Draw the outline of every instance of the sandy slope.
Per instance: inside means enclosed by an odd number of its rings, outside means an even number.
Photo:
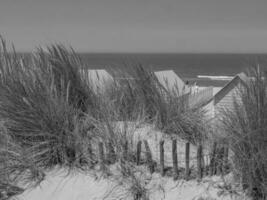
[[[66,170],[60,169],[56,169],[48,173],[45,180],[36,188],[24,192],[18,199],[23,200],[100,200],[104,199],[108,200],[115,199],[132,199],[131,195],[126,191],[129,184],[128,180],[121,179],[122,184],[118,186],[118,177],[120,177],[119,173],[115,165],[111,166],[111,170],[117,177],[116,182],[113,177],[105,178],[100,178],[100,173],[89,174],[79,172],[73,173],[67,173]],[[139,178],[144,182],[147,182],[146,187],[151,200],[190,200],[197,199],[200,197],[211,197],[219,200],[220,199],[230,200],[231,199],[229,195],[219,197],[218,192],[217,185],[222,183],[219,177],[206,178],[200,184],[195,180],[188,181],[180,180],[174,182],[172,178],[162,177],[155,172],[152,177],[145,172],[146,167],[142,168],[142,172]],[[134,130],[133,139],[133,146],[135,146],[138,140],[148,140],[154,159],[158,162],[159,156],[159,150],[158,146],[160,139],[164,138],[166,142],[165,145],[165,154],[166,166],[171,166],[172,161],[171,156],[171,140],[165,136],[160,132],[156,131],[151,127],[146,126]],[[179,140],[178,145],[178,153],[179,167],[184,167],[184,157],[185,141]],[[195,156],[196,151],[194,146],[191,147],[191,161]],[[152,178],[147,181],[147,177]],[[190,165],[194,165],[193,161]],[[244,199],[243,197],[238,199]]]
[[[105,200],[118,199],[121,197],[131,200],[132,198],[123,185],[116,187],[118,184],[110,179],[102,178],[95,179],[96,177],[92,175],[81,173],[75,173],[68,174],[62,170],[55,170],[52,172],[48,173],[46,180],[42,182],[41,186],[31,190],[28,190],[17,198],[21,200],[94,200],[107,199]],[[231,200],[230,194],[226,193],[224,195],[218,196],[219,189],[216,186],[223,183],[219,177],[206,178],[200,183],[194,180],[188,181],[180,180],[174,181],[170,178],[161,178],[158,174],[154,174],[151,180],[147,186],[150,199],[155,200],[175,200],[179,199],[184,200],[191,200],[198,199],[199,197],[222,200]],[[231,199],[245,199],[244,196],[240,196]]]
[[[25,200],[80,200],[95,199],[99,199],[103,193],[108,187],[110,183],[108,180],[104,179],[97,180],[91,175],[86,174],[82,173],[69,174],[61,170],[55,170],[47,175],[46,179],[41,183],[41,185],[34,189],[24,192],[18,199]]]

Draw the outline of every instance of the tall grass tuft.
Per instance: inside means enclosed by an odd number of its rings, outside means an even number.
[[[96,111],[97,105],[97,98],[96,91],[93,90],[92,83],[83,63],[80,58],[73,49],[68,49],[61,45],[50,45],[46,50],[42,49],[38,49],[34,56],[33,63],[37,68],[37,69],[49,83],[53,83],[52,87],[58,91],[59,91],[65,96],[68,103],[81,110],[81,111],[95,115],[94,111]]]
[[[131,66],[130,71],[128,68],[128,73],[119,71],[119,70],[112,72],[115,74],[122,74],[122,78],[116,79],[110,88],[110,92],[107,93],[108,97],[117,109],[119,115],[126,119],[133,120],[138,117],[141,112],[147,116],[147,121],[151,123],[157,115],[161,115],[166,112],[161,112],[162,109],[164,109],[164,101],[162,93],[163,93],[162,87],[158,81],[154,74],[151,70],[147,69],[144,66],[136,64]]]
[[[203,136],[206,134],[209,127],[205,120],[205,113],[200,107],[190,107],[188,104],[188,100],[187,95],[189,94],[183,96],[177,84],[173,87],[165,88],[158,80],[153,71],[142,65],[137,64],[128,69],[128,73],[123,76],[112,84],[111,85],[108,94],[109,104],[113,104],[114,110],[117,110],[117,115],[124,119],[135,121],[141,114],[146,123],[154,123],[157,128],[168,134],[172,134],[177,135],[195,144],[198,140],[203,140]],[[114,74],[124,74],[119,71],[118,73],[115,69]],[[169,85],[166,79],[166,85]]]
[[[35,165],[31,158],[32,153],[26,151],[19,145],[13,141],[7,133],[7,129],[5,127],[3,122],[1,122],[0,127],[0,198],[7,198],[7,199],[22,193],[25,189],[30,188],[37,186],[40,182],[44,180],[45,176],[44,172],[39,168]]]
[[[240,98],[236,98],[234,102],[233,110],[227,110],[224,114],[223,122],[226,132],[226,139],[228,139],[230,143],[230,148],[234,154],[233,162],[236,176],[241,178],[244,189],[248,189],[249,192],[253,199],[265,199],[267,196],[267,155],[266,157],[267,149],[267,133],[266,135],[267,127],[267,74],[258,68],[254,68],[248,72],[249,80],[241,86],[238,93]]]
[[[201,107],[194,107],[190,106],[187,98],[189,94],[181,95],[181,91],[179,91],[178,86],[174,84],[174,88],[167,88],[167,95],[165,99],[166,109],[166,120],[163,129],[164,132],[168,134],[173,134],[179,136],[179,137],[188,141],[193,144],[202,143],[207,137],[211,129],[207,121],[206,115],[206,111]]]
[[[80,72],[80,62],[73,51],[69,51],[61,46],[56,46],[48,47],[48,51],[39,50],[33,55],[31,61],[25,62],[17,56],[16,52],[9,53],[5,43],[2,39],[2,46],[0,54],[0,118],[4,120],[8,133],[15,142],[19,144],[22,148],[32,152],[34,161],[37,166],[44,167],[52,167],[58,164],[70,167],[76,165],[78,161],[84,153],[82,145],[86,141],[87,131],[92,125],[90,122],[91,115],[98,115],[97,107],[98,103],[96,93],[91,89],[88,78]]]

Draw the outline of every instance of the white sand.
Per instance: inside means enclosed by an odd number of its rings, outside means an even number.
[[[119,199],[119,196],[127,199],[132,200],[131,195],[126,192],[123,186],[115,187],[117,184],[107,179],[102,178],[97,181],[93,176],[80,173],[66,175],[62,170],[57,170],[48,174],[46,180],[42,183],[40,187],[25,192],[17,198],[23,200],[99,200],[104,199],[108,200],[115,199]],[[215,186],[223,183],[219,177],[206,178],[200,183],[194,180],[190,181],[186,181],[182,180],[174,181],[170,178],[163,178],[158,174],[154,174],[152,179],[147,186],[149,196],[151,200],[191,200],[198,199],[199,197],[222,200],[242,199],[246,199],[244,195],[231,197],[227,192],[223,195],[218,195],[219,189]]]
[[[80,172],[68,174],[62,169],[59,170],[54,170],[48,173],[45,180],[41,184],[41,185],[34,189],[25,191],[25,192],[17,198],[23,200],[100,200],[104,199],[109,200],[114,199],[120,199],[119,196],[131,200],[132,198],[124,184],[128,187],[129,182],[123,180],[121,185],[117,187],[118,182],[111,179],[103,178],[95,179],[101,175],[84,174]],[[147,182],[146,188],[148,189],[148,193],[151,200],[192,200],[197,199],[200,197],[212,197],[219,200],[220,199],[229,200],[231,199],[229,195],[219,197],[217,193],[219,190],[215,186],[222,183],[219,177],[214,177],[211,179],[207,178],[203,180],[203,182],[199,183],[195,180],[188,181],[180,180],[174,182],[172,178],[164,177],[163,178],[158,174],[154,173],[151,180],[146,181],[146,171],[144,176],[142,172],[139,178],[144,182]],[[145,127],[141,127],[134,131],[133,143],[135,144],[138,140],[142,140],[147,139],[153,154],[153,158],[158,162],[159,158],[159,150],[158,146],[160,139],[165,139],[165,154],[166,166],[171,166],[172,161],[171,156],[171,140],[159,131],[155,131],[152,127],[146,126]],[[178,153],[179,167],[184,166],[184,157],[185,141],[179,139],[178,146]],[[113,174],[119,174],[118,170],[116,170],[116,164],[112,168]],[[195,157],[195,147],[192,147],[191,157]],[[192,161],[191,165],[195,163]],[[241,197],[240,200],[245,198]],[[144,149],[144,144],[142,148]]]

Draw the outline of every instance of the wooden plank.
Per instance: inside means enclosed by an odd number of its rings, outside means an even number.
[[[140,141],[139,140],[137,144],[136,157],[136,164],[139,165],[140,165],[141,158],[141,154],[142,142]]]
[[[197,176],[198,180],[201,180],[203,178],[203,174],[202,159],[202,144],[198,144],[197,149]]]
[[[215,167],[217,167],[216,172],[217,175],[221,175],[223,174],[223,170],[224,154],[224,145],[219,145],[219,147],[217,151],[216,158],[216,162],[217,166]]]
[[[155,168],[152,158],[152,154],[148,143],[147,140],[144,140],[145,147],[146,151],[146,159],[149,170],[151,174],[155,172]]]
[[[123,158],[125,162],[128,158],[128,141],[125,141],[123,145]]]
[[[216,170],[216,162],[215,164],[216,160],[215,160],[216,158],[217,144],[215,141],[212,146],[212,148],[210,158],[210,164],[209,175],[212,176],[215,174]]]
[[[190,143],[188,142],[186,142],[185,151],[185,179],[187,180],[189,179],[190,171],[189,165],[190,163],[190,156],[189,158],[190,154]]]
[[[163,177],[164,175],[164,140],[161,140],[159,145],[160,149],[160,172]]]
[[[177,151],[177,141],[178,140],[174,139],[172,141],[172,152],[173,168],[173,176],[174,180],[177,180],[179,175],[178,166]]]
[[[229,151],[229,147],[227,143],[224,147],[224,154],[223,158],[224,156],[223,167],[223,174],[225,175],[227,173],[228,163],[229,165],[228,161]]]
[[[108,160],[110,164],[114,164],[116,161],[116,155],[115,150],[111,141],[109,141],[108,144]]]
[[[90,166],[90,167],[94,167],[93,166],[95,163],[95,159],[93,153],[92,145],[91,140],[88,140],[88,148],[87,149],[89,158]]]
[[[98,143],[99,153],[99,159],[100,169],[103,170],[105,169],[105,164],[104,151],[104,147],[102,142],[100,142]]]

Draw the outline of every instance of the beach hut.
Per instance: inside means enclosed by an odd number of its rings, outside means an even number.
[[[183,80],[172,70],[165,70],[161,71],[156,71],[155,74],[159,81],[163,86],[165,88],[168,90],[172,90],[172,89],[177,87],[180,95],[186,103],[189,108],[194,108],[203,106],[213,98],[213,87],[207,87],[199,89],[196,84],[191,86],[185,84]]]
[[[224,112],[225,110],[232,109],[234,104],[234,100],[239,100],[240,98],[238,92],[244,83],[248,81],[250,79],[243,72],[238,74],[223,87],[222,88],[218,87],[217,86],[216,91],[214,94],[213,98],[208,101],[206,105],[203,108],[207,111],[207,115],[211,118],[213,119],[215,118],[219,119],[221,115],[221,112]]]
[[[106,68],[106,71],[110,74],[113,79],[114,80],[119,82],[122,83],[126,80],[132,80],[136,78],[131,74],[129,70],[118,67],[114,67],[112,68]]]
[[[208,103],[213,97],[213,87],[208,87],[201,89],[196,92],[192,93],[191,92],[188,96],[188,103],[189,107],[193,108],[196,107],[202,107]]]
[[[233,79],[220,90],[215,94],[214,99],[215,115],[224,110],[233,108],[234,100],[237,100],[237,102],[240,98],[238,92],[245,82],[246,82],[250,79],[245,75],[246,74],[242,72],[242,73],[237,74]]]
[[[84,70],[83,73],[87,73],[92,85],[95,90],[101,90],[101,91],[105,89],[105,88],[110,82],[114,80],[112,76],[104,69],[87,69],[89,70]]]
[[[170,90],[176,87],[177,87],[180,94],[182,95],[190,92],[189,88],[179,76],[172,70],[164,70],[162,71],[156,71],[155,74],[159,81],[163,86],[165,89]]]

